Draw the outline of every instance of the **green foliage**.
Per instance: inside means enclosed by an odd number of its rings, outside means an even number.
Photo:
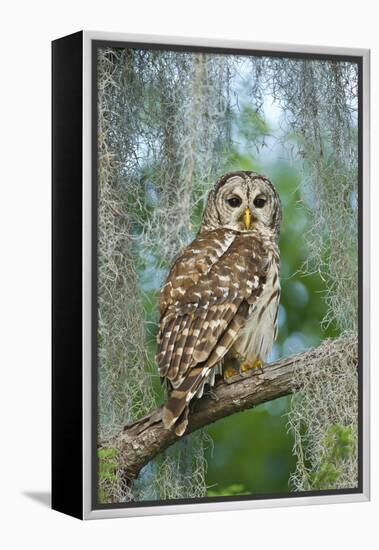
[[[113,491],[113,486],[117,484],[118,480],[117,473],[118,465],[117,456],[118,452],[117,449],[111,448],[100,448],[98,451],[98,475],[99,479],[98,498],[99,502],[108,502],[112,495]]]
[[[238,125],[239,137],[245,140],[245,142],[249,144],[259,142],[261,146],[264,142],[264,138],[269,136],[271,132],[269,125],[261,113],[250,105],[245,104],[240,112],[236,121],[237,125]]]
[[[220,488],[216,489],[210,487],[207,492],[207,496],[213,497],[222,496],[233,496],[248,495],[251,493],[241,484],[233,484],[224,488]]]
[[[357,424],[358,406],[357,335],[352,331],[340,336],[340,352],[332,354],[333,342],[324,342],[319,350],[319,359],[322,369],[308,370],[300,363],[294,374],[294,382],[301,387],[301,391],[292,399],[290,412],[288,416],[288,428],[295,439],[293,451],[297,457],[296,468],[291,475],[290,484],[292,490],[301,491],[316,490],[320,488],[334,488],[338,489],[358,487],[358,428]]]
[[[288,492],[288,478],[295,465],[295,460],[292,454],[292,438],[287,434],[285,413],[288,409],[289,402],[288,398],[282,398],[260,406],[252,410],[239,413],[223,419],[207,428],[213,440],[213,451],[209,449],[207,455],[208,464],[207,483],[209,487],[207,495],[211,496],[216,492],[221,495],[242,494],[253,494],[273,492]],[[228,493],[229,487],[243,486],[243,492]]]
[[[325,434],[322,443],[324,449],[319,466],[316,470],[310,473],[310,486],[314,489],[332,489],[336,487],[336,484],[342,473],[342,468],[343,462],[351,456],[354,451],[355,443],[355,439],[352,428],[340,424],[336,424],[329,427]]]

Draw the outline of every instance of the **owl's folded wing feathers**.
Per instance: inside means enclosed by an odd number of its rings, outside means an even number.
[[[199,235],[184,251],[174,264],[161,293],[160,308],[161,314],[157,360],[161,377],[166,378],[172,389],[163,413],[163,421],[166,429],[176,424],[175,431],[179,436],[184,432],[187,424],[188,404],[210,374],[212,367],[218,364],[227,351],[231,348],[263,289],[266,279],[267,265],[266,256],[258,240],[254,243],[251,235],[242,234],[223,228]]]

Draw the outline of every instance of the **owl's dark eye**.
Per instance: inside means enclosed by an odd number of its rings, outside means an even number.
[[[258,197],[254,199],[254,206],[258,208],[263,208],[266,203],[266,199],[259,197]]]
[[[228,204],[233,208],[236,208],[240,206],[242,202],[242,200],[241,198],[234,196],[236,197],[232,197],[228,199],[227,200]]]

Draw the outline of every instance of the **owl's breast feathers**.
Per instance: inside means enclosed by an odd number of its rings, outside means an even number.
[[[157,359],[161,376],[167,380],[172,389],[163,413],[163,421],[166,428],[175,427],[176,434],[183,435],[188,422],[188,406],[193,396],[201,392],[206,381],[214,382],[215,368],[236,341],[257,303],[264,289],[267,277],[274,262],[278,265],[279,257],[276,243],[270,239],[264,239],[256,231],[240,232],[229,229],[221,228],[199,234],[175,262],[171,269],[160,296],[160,324]]]

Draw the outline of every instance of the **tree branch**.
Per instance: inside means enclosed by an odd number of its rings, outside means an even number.
[[[259,404],[291,394],[299,389],[296,385],[294,377],[295,372],[300,368],[303,374],[322,372],[323,366],[341,358],[341,354],[346,354],[346,349],[351,349],[351,345],[354,335],[326,341],[317,348],[265,365],[263,371],[244,377],[238,376],[226,383],[222,378],[216,384],[209,393],[199,400],[195,399],[192,404],[188,427],[183,437],[219,419],[254,407]],[[137,477],[141,469],[157,455],[173,444],[178,438],[173,431],[164,429],[161,420],[162,406],[134,423],[126,426],[123,431],[103,442],[101,448],[117,448],[120,465],[128,479],[133,479]]]

